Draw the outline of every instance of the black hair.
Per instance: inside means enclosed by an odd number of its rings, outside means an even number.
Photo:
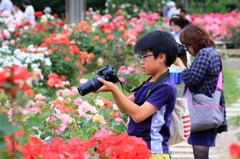
[[[21,4],[18,2],[14,2],[13,5],[19,7],[17,8],[21,8]]]
[[[31,5],[31,4],[30,0],[23,0],[22,3],[26,5]]]
[[[182,12],[186,14],[187,14],[187,10],[183,8],[179,11]]]
[[[186,25],[185,20],[184,19],[181,15],[177,14],[175,14],[171,16],[169,23],[171,26],[172,21],[175,25],[178,25],[182,30]]]
[[[184,8],[184,3],[182,2],[178,2],[176,6],[179,10],[180,9]]]
[[[176,60],[177,54],[177,45],[176,41],[172,35],[169,32],[157,30],[148,33],[141,37],[136,43],[134,48],[134,52],[139,54],[143,54],[147,52],[148,51],[153,52],[155,60],[158,56],[160,55],[158,54],[164,53],[166,56],[166,65],[169,66]]]

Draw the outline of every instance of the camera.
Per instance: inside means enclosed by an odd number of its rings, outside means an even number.
[[[98,80],[99,77],[105,80],[115,83],[119,81],[118,77],[117,77],[113,67],[109,65],[103,67],[97,71],[98,73],[98,75],[94,77],[93,78],[88,80],[87,82],[83,84],[78,87],[78,90],[81,96],[83,96],[91,92],[93,92],[97,90],[102,86],[104,85],[99,81]]]
[[[177,57],[187,56],[186,55],[186,47],[185,46],[178,43],[178,48]]]

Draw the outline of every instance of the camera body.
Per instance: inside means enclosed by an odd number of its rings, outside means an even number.
[[[187,56],[186,55],[186,47],[185,46],[178,43],[178,48],[177,57]]]
[[[103,79],[111,82],[114,83],[118,82],[119,80],[115,72],[113,67],[109,65],[103,67],[97,71],[98,73],[98,75],[94,77],[91,79],[90,79],[85,83],[78,87],[79,94],[83,96],[91,92],[93,92],[97,90],[102,86],[104,85],[99,81],[98,80],[99,77]]]

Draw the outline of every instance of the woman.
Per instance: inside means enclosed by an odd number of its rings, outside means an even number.
[[[34,13],[35,11],[32,5],[31,4],[30,0],[23,0],[22,5],[23,3],[23,6],[25,9],[24,13],[26,14],[28,22],[29,20],[32,25],[36,24],[35,23],[35,17]]]
[[[182,30],[186,25],[186,24],[182,16],[178,14],[176,14],[172,16],[169,22],[170,28],[172,32],[171,32],[177,42],[177,43],[181,43],[180,42],[179,38]]]
[[[182,16],[178,14],[174,14],[170,19],[169,23],[171,31],[172,31],[171,33],[175,39],[178,44],[182,44],[181,43],[179,39],[182,29],[186,26],[185,22]],[[179,67],[173,64],[169,69],[170,75],[173,80],[176,84],[180,84],[183,83],[181,76],[181,71]],[[187,56],[186,50],[185,50],[183,46],[182,49],[179,47],[178,48],[178,57],[180,57],[184,64],[187,65]],[[188,57],[189,60],[191,58],[189,57]]]
[[[185,45],[188,51],[191,55],[195,57],[195,58],[190,67],[191,68],[187,68],[179,58],[176,58],[175,65],[179,66],[182,71],[182,78],[187,87],[194,93],[202,93],[210,97],[214,91],[215,91],[218,79],[218,75],[222,70],[222,65],[221,60],[215,48],[214,42],[206,30],[202,26],[194,24],[190,24],[184,28],[180,36],[181,43]],[[190,136],[187,142],[192,145],[195,159],[208,159],[209,153],[209,147],[215,146],[216,134],[227,131],[226,114],[226,110],[224,115],[225,119],[223,124],[219,128],[198,132],[191,132]],[[221,106],[225,107],[224,98],[223,92],[222,92],[220,104]]]

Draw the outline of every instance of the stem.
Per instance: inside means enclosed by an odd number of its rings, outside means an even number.
[[[13,143],[15,143],[15,139],[14,135],[11,136],[12,138],[13,139],[11,145],[12,143],[12,155],[11,159],[15,159],[17,156],[16,157],[14,152],[15,148],[15,144]]]

